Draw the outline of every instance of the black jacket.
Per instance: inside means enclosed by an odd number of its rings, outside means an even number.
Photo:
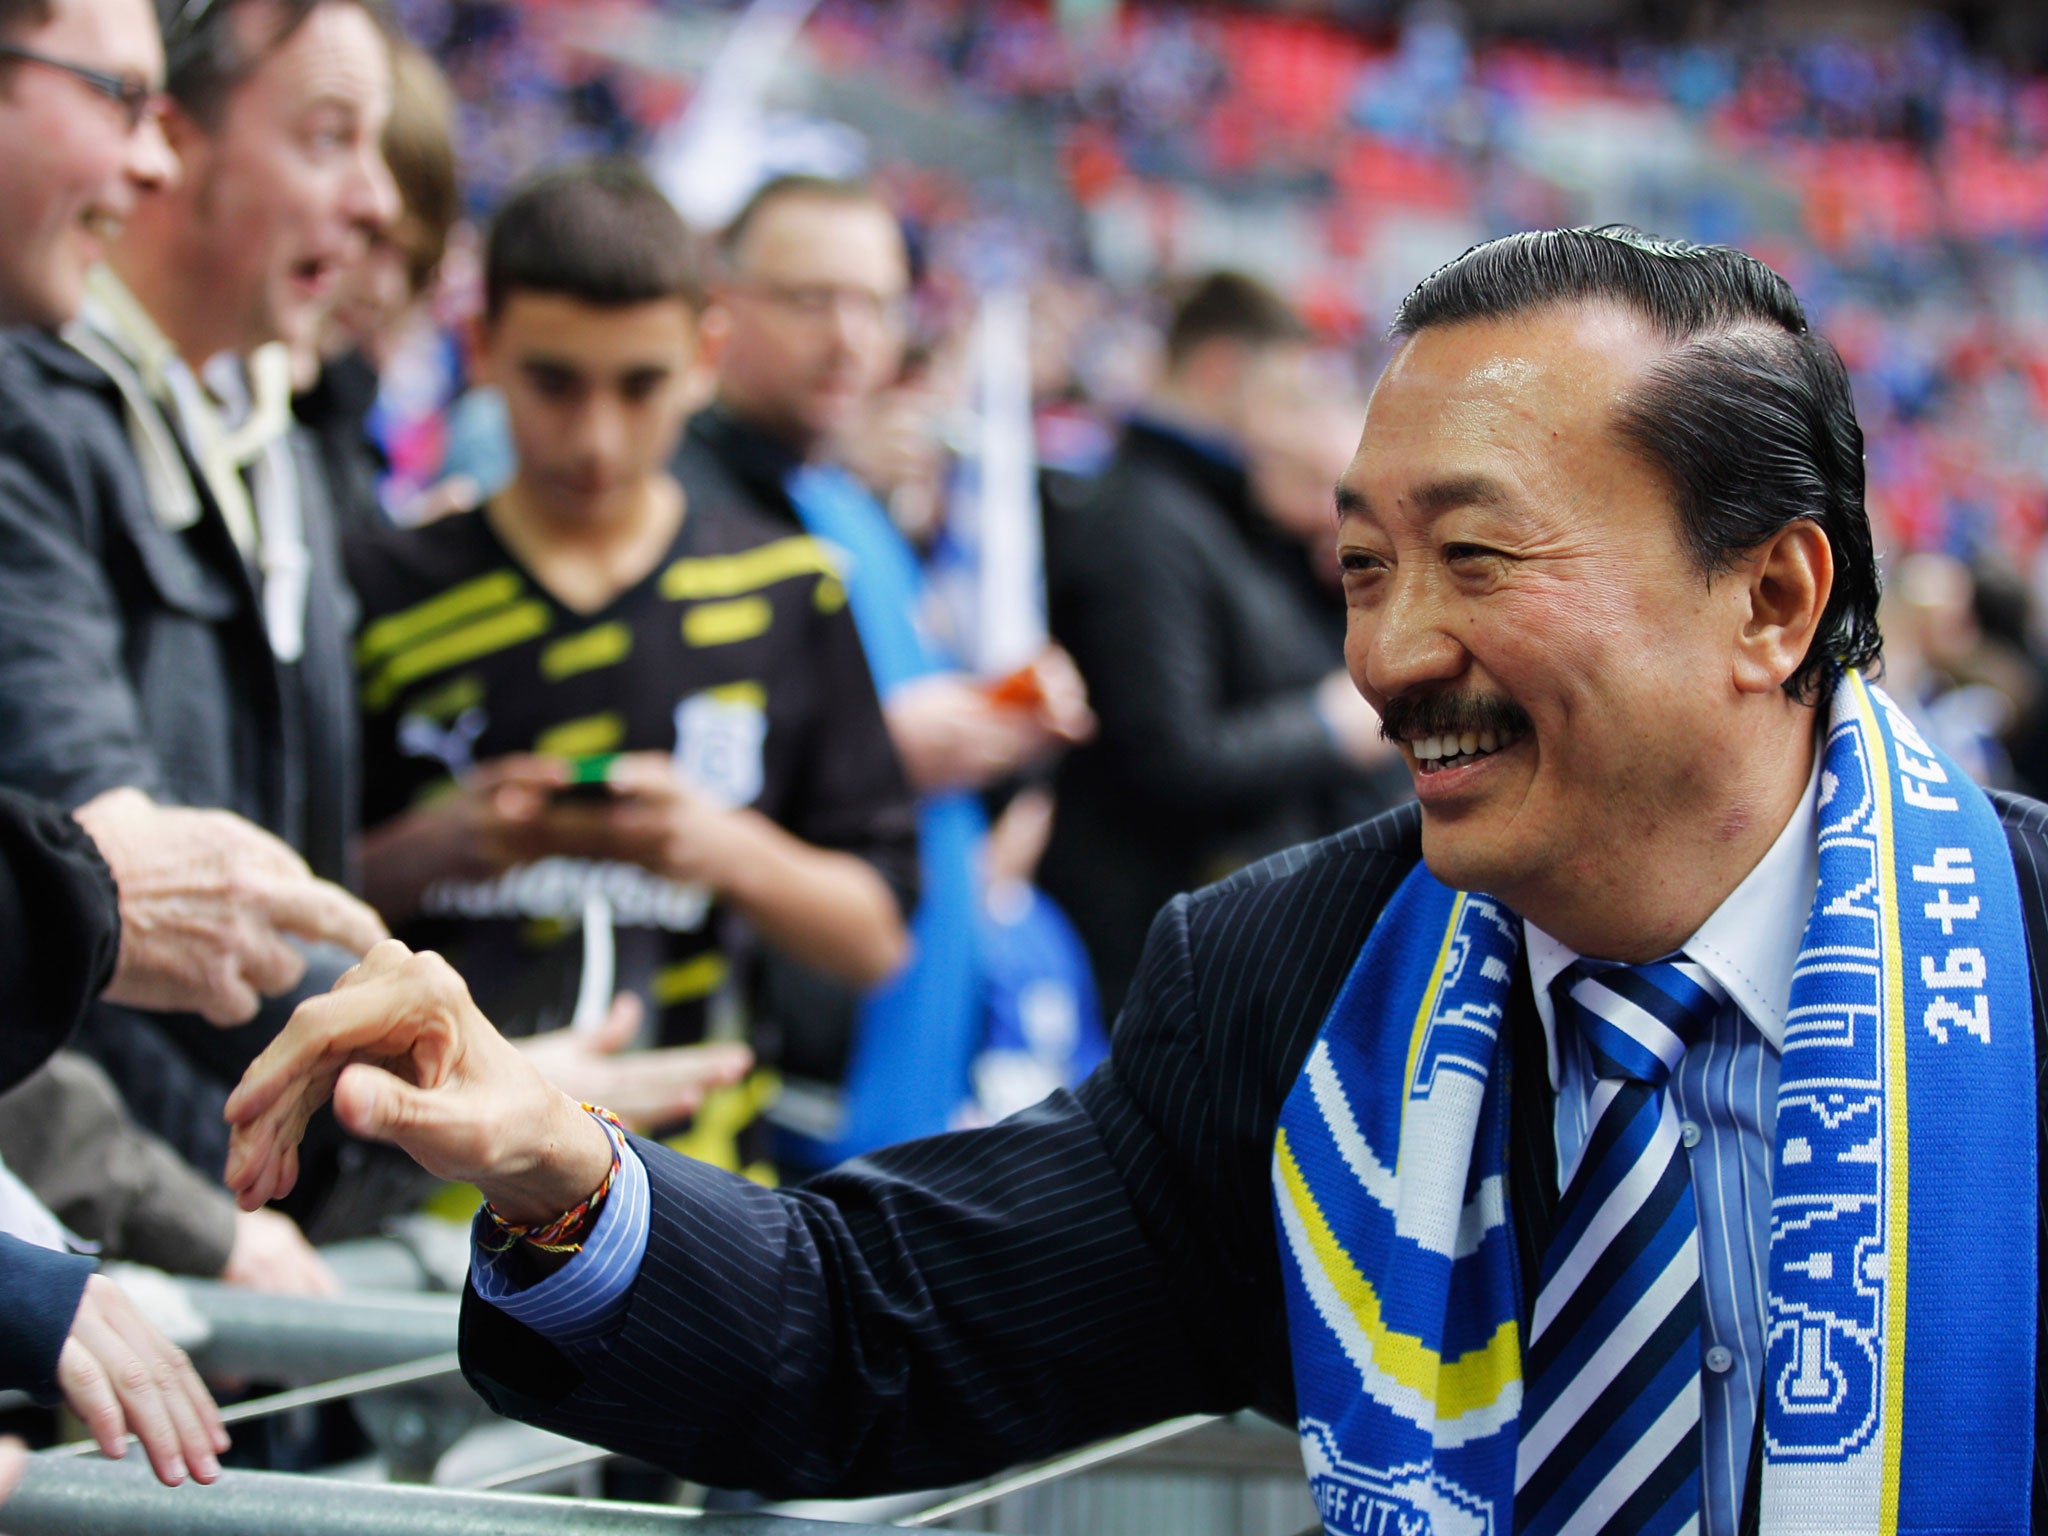
[[[1106,1004],[1115,1007],[1135,970],[1152,915],[1170,896],[1202,886],[1259,857],[1363,819],[1388,803],[1365,776],[1347,766],[1313,706],[1315,684],[1342,664],[1342,608],[1316,590],[1302,549],[1273,531],[1254,506],[1244,471],[1140,420],[1127,427],[1111,467],[1078,504],[1048,503],[1046,537],[1050,627],[1083,672],[1100,724],[1099,737],[1069,758],[1057,778],[1058,813],[1040,881],[1073,918],[1092,955]]]
[[[25,330],[0,341],[0,782],[73,808],[107,789],[130,784],[163,801],[231,810],[281,836],[322,876],[345,880],[356,819],[356,725],[348,647],[353,618],[317,465],[299,441],[302,504],[311,564],[303,658],[287,666],[272,654],[251,575],[211,500],[188,532],[166,530],[152,510],[126,433],[121,396],[97,367],[49,333]],[[194,1016],[148,1015],[96,1005],[78,1041],[110,1073],[142,1122],[216,1175],[227,1145],[219,1108],[242,1067],[289,1013],[290,998],[273,1001],[254,1025],[218,1032]],[[307,985],[324,988],[336,971],[317,963]]]
[[[97,850],[76,822],[55,808],[11,791],[0,790],[0,997],[7,1013],[0,1034],[0,1093],[26,1081],[56,1051],[112,976],[119,947],[120,924],[115,885]],[[90,1257],[46,1250],[0,1235],[0,1389],[20,1389],[53,1401],[56,1363],[95,1261]]]
[[[1407,807],[1173,901],[1157,918],[1108,1063],[1085,1083],[995,1127],[909,1143],[846,1165],[794,1191],[769,1191],[642,1143],[653,1194],[649,1250],[600,1372],[587,1377],[540,1338],[468,1294],[461,1344],[467,1376],[497,1410],[646,1459],[703,1482],[796,1494],[945,1486],[1180,1414],[1248,1409],[1294,1423],[1293,1377],[1270,1188],[1276,1119],[1339,988],[1387,901],[1420,859],[1420,813]],[[2037,1036],[2048,1019],[2048,806],[2005,795],[1993,797],[2015,856],[2033,975]],[[1538,1249],[1547,1236],[1548,1079],[1536,1072],[1515,1118],[1508,1176],[1520,1242]],[[2042,1458],[2048,1403],[2036,1415],[2035,1529],[2048,1513]],[[1525,980],[1509,1027],[1541,1031]]]

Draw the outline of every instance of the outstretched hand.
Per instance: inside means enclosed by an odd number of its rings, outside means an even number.
[[[143,1008],[194,1011],[221,1027],[253,1019],[263,996],[286,992],[300,982],[307,960],[288,938],[337,944],[359,955],[387,935],[376,913],[342,888],[314,876],[300,856],[269,832],[229,812],[157,805],[135,788],[108,791],[80,807],[73,816],[92,838],[115,877],[123,928],[115,972],[104,994],[109,1001]]]
[[[722,1042],[654,1049],[633,1049],[644,1008],[635,994],[623,993],[616,998],[604,1024],[588,1034],[572,1029],[556,1029],[518,1042],[522,1051],[555,1086],[574,1099],[604,1105],[630,1127],[643,1130],[669,1125],[694,1113],[711,1091],[740,1082],[753,1065],[753,1053],[744,1043]]]
[[[312,1114],[331,1097],[341,1124],[355,1135],[395,1144],[438,1177],[475,1184],[506,1221],[547,1222],[589,1196],[610,1168],[611,1146],[603,1130],[488,1022],[453,969],[442,958],[389,941],[375,947],[324,996],[306,1001],[247,1071],[225,1107],[232,1135],[225,1179],[244,1209],[253,1210],[284,1194],[297,1182],[299,1141]]]
[[[89,1429],[105,1455],[118,1459],[125,1454],[127,1435],[135,1434],[159,1480],[174,1487],[189,1476],[211,1483],[220,1474],[218,1456],[230,1443],[213,1399],[183,1350],[163,1337],[112,1279],[96,1273],[89,1278],[58,1360],[56,1381],[66,1404]]]

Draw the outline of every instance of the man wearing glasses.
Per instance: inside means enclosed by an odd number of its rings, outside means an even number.
[[[91,1010],[79,1041],[110,1072],[141,1121],[214,1176],[226,1148],[217,1108],[244,1045],[209,1026],[246,1024],[266,996],[298,986],[309,961],[284,935],[362,951],[382,925],[339,887],[354,812],[346,607],[317,476],[298,474],[280,341],[315,324],[339,272],[396,202],[376,141],[390,102],[388,43],[376,19],[353,0],[182,0],[163,9],[162,45],[140,0],[55,0],[48,23],[13,31],[15,92],[60,92],[92,126],[22,127],[13,143],[104,143],[104,153],[19,190],[36,215],[1,227],[54,227],[26,318],[71,325],[14,336],[0,400],[0,782],[96,817],[113,815],[124,837],[160,853],[160,836],[127,829],[154,801],[209,808],[203,888],[224,884],[239,910],[253,893],[258,927],[218,999],[172,988],[130,989]]]
[[[157,28],[145,0],[0,0],[0,237],[0,323],[58,326],[76,315],[89,271],[139,201],[163,188],[178,171],[155,112],[164,63]],[[77,822],[28,797],[0,791],[0,990],[10,1009],[0,1053],[0,1084],[18,1083],[61,1043],[95,992],[143,1001],[176,997],[217,1012],[234,1006],[220,983],[248,957],[224,945],[163,945],[150,937],[162,925],[164,880],[175,866],[196,875],[208,828],[194,812],[157,808],[135,794],[80,808]],[[0,1236],[0,1384],[63,1399],[115,1456],[132,1430],[164,1482],[215,1477],[226,1437],[208,1392],[179,1352],[159,1335],[91,1259]],[[0,354],[0,435],[11,436],[26,375],[13,353]]]
[[[209,83],[217,98],[201,110],[164,97],[165,49],[149,0],[0,0],[0,323],[31,327],[0,345],[0,705],[10,744],[2,778],[51,804],[0,791],[0,992],[10,1007],[0,1038],[0,1087],[26,1078],[63,1040],[84,1010],[180,1009],[217,1026],[247,1023],[263,997],[297,985],[308,961],[287,937],[332,941],[358,953],[383,932],[376,918],[258,822],[259,806],[201,792],[190,763],[149,735],[150,724],[194,713],[164,679],[226,691],[122,603],[150,591],[205,644],[258,598],[261,561],[217,557],[216,511],[203,503],[182,520],[151,493],[177,478],[204,483],[156,404],[154,434],[112,378],[67,343],[97,270],[137,222],[162,223],[181,205],[180,174],[202,173],[209,198],[233,184],[220,148],[247,70],[273,63],[315,7],[186,0],[165,21],[187,78]],[[84,1258],[0,1242],[0,1383],[64,1397],[112,1452],[134,1431],[163,1480],[211,1479],[226,1441],[209,1396],[188,1364]],[[352,4],[348,20],[363,23],[371,110],[388,97],[382,36]],[[237,333],[204,343],[191,365],[274,338]],[[221,758],[245,759],[247,740],[221,743]],[[163,676],[132,676],[154,656]],[[219,285],[246,300],[253,283]]]

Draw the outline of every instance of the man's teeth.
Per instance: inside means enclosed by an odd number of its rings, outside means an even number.
[[[1433,735],[1415,739],[1409,744],[1414,755],[1419,762],[1439,763],[1450,759],[1488,755],[1519,740],[1520,732],[1511,732],[1505,735],[1485,731]]]

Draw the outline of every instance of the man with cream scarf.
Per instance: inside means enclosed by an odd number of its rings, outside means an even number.
[[[266,915],[305,946],[274,936],[239,1005],[187,1013],[193,989],[128,987],[90,1010],[76,1042],[107,1070],[138,1120],[212,1177],[226,1154],[218,1110],[227,1086],[289,1009],[272,1004],[259,1016],[259,994],[324,987],[349,959],[322,939],[360,952],[383,928],[344,888],[355,819],[351,622],[326,502],[308,451],[292,439],[283,343],[323,318],[338,271],[396,204],[377,141],[390,99],[388,44],[374,12],[349,0],[166,1],[162,95],[148,94],[143,121],[166,166],[87,219],[74,264],[99,253],[108,264],[68,273],[63,292],[0,355],[0,783],[75,808],[95,836],[148,875],[144,856],[166,854],[155,804],[208,809],[199,822],[254,923]],[[154,927],[193,930],[188,959],[206,963],[212,913],[199,899]],[[123,912],[144,932],[152,913],[128,911],[132,880],[122,874]]]
[[[1000,1126],[893,1148],[788,1192],[761,1191],[622,1137],[539,1083],[434,959],[382,945],[326,999],[306,1004],[231,1099],[231,1178],[249,1202],[289,1184],[296,1127],[331,1092],[342,1120],[486,1191],[463,1339],[470,1378],[503,1410],[726,1485],[841,1493],[952,1482],[1174,1414],[1252,1407],[1298,1426],[1321,1517],[1332,1531],[2026,1531],[2036,1504],[2037,1039],[2048,809],[1971,787],[1875,689],[1877,582],[1847,375],[1781,278],[1742,254],[1607,229],[1514,236],[1467,252],[1412,293],[1337,499],[1352,676],[1408,759],[1420,803],[1255,867],[1163,909],[1102,1071]]]

